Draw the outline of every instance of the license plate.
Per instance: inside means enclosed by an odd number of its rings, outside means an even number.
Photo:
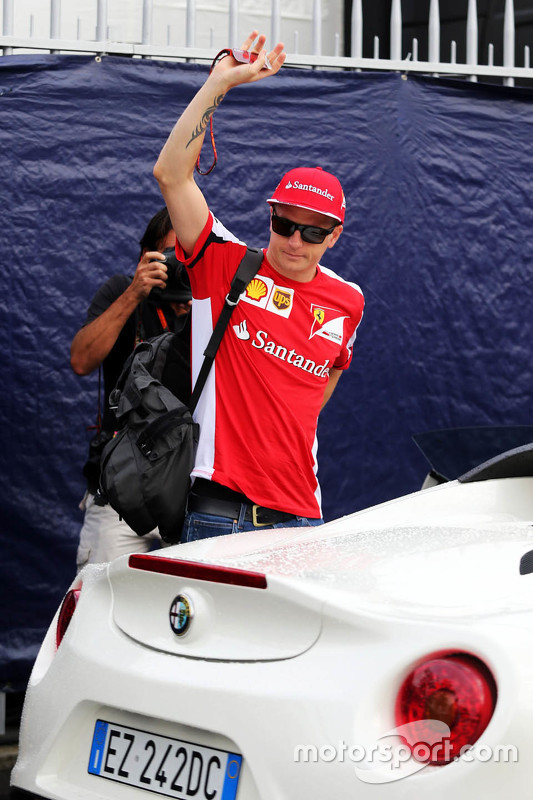
[[[242,761],[240,755],[154,734],[102,720],[96,720],[88,769],[90,774],[181,800],[192,798],[196,800],[235,800]]]

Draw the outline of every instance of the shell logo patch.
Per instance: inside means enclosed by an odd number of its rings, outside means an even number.
[[[267,295],[268,291],[267,286],[264,281],[256,277],[249,283],[246,289],[246,296],[253,300],[260,300]]]

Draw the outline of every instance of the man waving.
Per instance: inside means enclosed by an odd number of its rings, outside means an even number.
[[[346,204],[339,179],[319,166],[298,166],[289,170],[266,200],[270,208],[270,236],[261,267],[241,297],[196,410],[200,437],[182,540],[187,541],[227,533],[271,527],[307,526],[322,523],[320,488],[317,479],[317,417],[350,360],[357,327],[362,317],[364,300],[360,289],[320,264],[322,258],[342,234]],[[244,50],[254,54],[247,64],[236,60],[231,52],[218,62],[173,129],[154,168],[177,238],[176,252],[188,268],[193,297],[192,348],[193,382],[199,371],[204,350],[224,302],[232,278],[247,248],[210,211],[193,175],[209,121],[231,88],[275,76],[286,58],[280,43],[268,55],[264,49],[265,37],[253,32],[243,45]]]

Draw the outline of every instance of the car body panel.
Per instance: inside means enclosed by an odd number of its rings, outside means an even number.
[[[131,580],[131,570],[125,570],[119,561],[110,566],[109,575],[114,596],[113,619],[118,628],[129,636],[145,645],[168,653],[198,658],[251,661],[293,657],[311,647],[320,634],[321,622],[320,613],[307,605],[307,597],[300,599],[296,589],[273,592],[188,578],[180,581],[178,590],[175,576],[142,571]],[[190,601],[194,614],[194,623],[183,637],[174,634],[169,625],[169,611],[176,595],[185,595]],[[241,615],[243,604],[247,607],[246,619]]]

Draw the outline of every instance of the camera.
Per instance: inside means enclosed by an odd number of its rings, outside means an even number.
[[[168,276],[165,288],[155,287],[151,290],[149,297],[150,301],[161,303],[188,303],[192,298],[192,294],[189,280],[185,266],[176,258],[174,247],[163,251]]]

